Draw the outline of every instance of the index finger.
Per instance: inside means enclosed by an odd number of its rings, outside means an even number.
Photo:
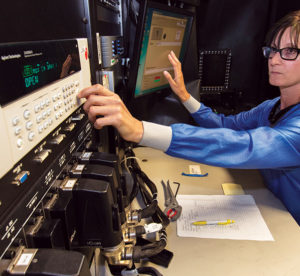
[[[80,91],[77,96],[79,98],[87,98],[91,95],[94,94],[104,96],[110,96],[114,94],[115,93],[109,90],[103,86],[99,84],[95,84],[95,85],[85,88]]]

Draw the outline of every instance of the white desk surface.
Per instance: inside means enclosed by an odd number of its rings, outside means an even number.
[[[279,200],[264,186],[262,178],[257,170],[237,170],[214,167],[200,164],[202,173],[208,173],[208,177],[193,177],[181,176],[182,172],[189,172],[189,165],[198,163],[171,157],[157,150],[146,148],[138,148],[134,150],[142,169],[157,186],[159,206],[164,210],[164,197],[161,180],[170,180],[170,184],[175,181],[181,183],[178,194],[223,194],[221,183],[234,183],[242,185],[245,193],[253,195],[257,205],[275,241],[260,241],[190,238],[178,237],[176,233],[176,222],[171,222],[167,228],[168,240],[167,249],[175,253],[168,268],[153,265],[150,261],[147,265],[156,267],[164,276],[190,275],[203,276],[235,275],[242,276],[300,276],[300,228]],[[175,189],[177,185],[171,187]]]

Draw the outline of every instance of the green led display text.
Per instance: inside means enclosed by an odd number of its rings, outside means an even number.
[[[43,74],[47,74],[44,72],[48,72],[53,70],[58,67],[57,63],[51,63],[47,61],[43,64],[28,65],[24,65],[23,70],[23,76],[26,89],[27,88],[32,87],[40,83],[40,80]]]

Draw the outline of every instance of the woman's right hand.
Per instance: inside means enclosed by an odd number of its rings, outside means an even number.
[[[83,107],[85,111],[88,115],[89,120],[94,123],[94,127],[97,129],[101,129],[102,127],[110,125],[114,126],[125,140],[138,143],[142,139],[143,133],[143,126],[142,122],[133,117],[128,110],[123,102],[118,95],[99,84],[95,84],[95,85],[85,88],[78,93],[77,98],[86,98],[86,102],[84,103]]]
[[[174,71],[174,80],[172,77],[170,73],[166,71],[163,72],[165,77],[168,81],[173,91],[180,99],[183,102],[187,101],[190,97],[190,95],[185,86],[180,62],[173,51],[172,50],[168,56],[168,58],[173,67]]]

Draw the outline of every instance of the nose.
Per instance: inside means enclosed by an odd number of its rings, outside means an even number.
[[[271,65],[275,65],[276,64],[281,63],[282,60],[279,52],[276,52],[273,57],[269,58],[269,62]]]

